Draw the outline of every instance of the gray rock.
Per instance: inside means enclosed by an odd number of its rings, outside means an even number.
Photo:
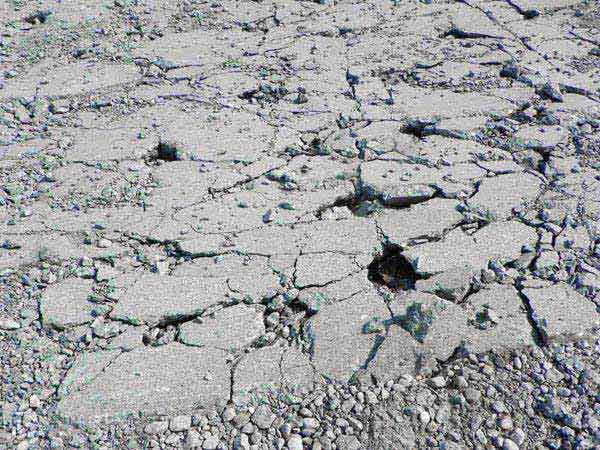
[[[165,432],[169,429],[169,423],[166,421],[156,421],[158,422],[153,422],[147,425],[144,429],[144,431],[148,434],[152,435],[156,435],[161,434]]]
[[[373,292],[356,295],[349,299],[335,304],[325,306],[315,317],[310,319],[308,327],[308,337],[312,342],[312,359],[315,367],[320,373],[335,379],[348,380],[352,374],[366,361],[376,340],[376,334],[364,334],[363,329],[365,324],[376,317],[385,319],[389,317],[389,313],[380,297]]]
[[[92,322],[91,312],[93,308],[93,304],[88,301],[88,297],[92,292],[93,281],[75,278],[70,278],[60,283],[50,286],[43,291],[40,303],[40,310],[43,323],[61,329],[72,327]]]
[[[260,428],[263,429],[268,429],[276,418],[271,409],[269,405],[259,405],[256,409],[251,418],[252,422]]]
[[[191,426],[191,416],[182,415],[174,417],[170,420],[169,427],[171,431],[176,432],[180,432],[188,430]]]
[[[11,331],[17,330],[22,327],[19,323],[13,320],[9,319],[0,319],[0,330]]]
[[[228,351],[236,351],[248,345],[265,333],[265,327],[262,318],[264,307],[260,306],[249,306],[241,304],[219,310],[213,316],[201,318],[202,323],[195,322],[187,322],[180,327],[179,336],[180,341],[189,345],[213,347]]]
[[[317,376],[310,363],[309,358],[296,347],[292,346],[267,346],[254,351],[244,356],[236,367],[234,374],[233,401],[240,404],[249,403],[256,395],[275,394],[283,392],[296,394],[314,389],[317,385]]]
[[[250,449],[250,443],[247,435],[245,434],[238,434],[234,439],[233,446],[234,450],[246,450]]]
[[[287,441],[287,446],[289,450],[301,450],[304,448],[301,436],[300,436],[296,434],[292,434]]]
[[[230,389],[229,383],[230,377],[228,368],[225,363],[226,353],[215,349],[198,349],[175,343],[158,347],[143,347],[118,355],[109,363],[104,361],[104,370],[90,377],[87,369],[83,368],[83,375],[89,377],[89,381],[78,386],[61,400],[58,407],[60,413],[69,417],[82,417],[91,421],[139,410],[148,413],[175,413],[190,408],[200,400],[207,405],[226,398]]]
[[[594,304],[582,295],[572,289],[563,282],[546,288],[532,289],[524,289],[523,293],[528,300],[533,312],[533,319],[542,337],[548,341],[559,341],[565,338],[583,336],[589,333],[599,325],[600,317]]]
[[[214,450],[218,448],[220,441],[218,437],[211,435],[204,440],[202,447],[202,449],[207,450]]]

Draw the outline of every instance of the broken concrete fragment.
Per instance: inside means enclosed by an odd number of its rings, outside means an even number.
[[[138,347],[144,346],[143,337],[147,331],[147,327],[141,326],[137,327],[131,326],[121,326],[125,329],[119,335],[111,339],[105,348],[108,350],[115,349],[113,350],[130,351]]]
[[[52,96],[77,95],[100,89],[132,82],[139,77],[139,73],[135,65],[117,64],[108,64],[104,63],[92,64],[84,62],[79,62],[71,64],[63,64],[46,71],[44,67],[35,67],[21,77],[10,80],[3,89],[4,99],[17,97]],[[40,78],[46,78],[46,83],[38,84]],[[35,93],[38,86],[40,91]]]
[[[91,315],[94,304],[87,300],[92,293],[93,281],[76,278],[71,278],[64,281],[46,288],[42,293],[40,301],[40,309],[42,322],[46,325],[61,329],[77,326],[86,323],[90,323],[93,319]]]
[[[226,301],[227,286],[223,280],[204,280],[196,278],[165,276],[154,274],[146,274],[122,294],[118,303],[110,314],[111,318],[136,325],[141,323],[154,324],[173,322],[200,315],[208,306]]]
[[[31,380],[42,382],[38,368],[49,369],[49,388],[59,385],[60,411],[72,416],[106,417],[128,411],[162,415],[146,427],[155,447],[247,450],[261,447],[414,448],[438,444],[454,450],[469,440],[458,422],[447,427],[453,403],[480,404],[483,384],[509,369],[519,378],[532,373],[532,359],[480,358],[482,376],[452,369],[463,351],[509,353],[545,333],[558,340],[586,332],[599,289],[600,169],[597,159],[599,121],[597,39],[590,32],[596,10],[578,0],[330,2],[235,2],[176,2],[107,0],[31,2],[0,2],[0,18],[8,27],[0,42],[0,122],[0,289],[9,288],[0,324],[12,377],[6,391],[19,394]],[[42,433],[49,423],[40,416],[53,393],[44,388],[35,394],[8,396],[3,407],[18,429],[0,434],[0,447],[83,445],[77,436],[35,436],[29,406],[37,412]],[[480,446],[524,447],[527,424],[498,402],[490,405],[505,436],[474,430]],[[519,291],[555,289],[559,280],[586,297],[572,301],[527,297]],[[566,443],[574,434],[595,433],[588,413],[561,429]],[[264,404],[254,410],[228,406],[213,417],[213,401]],[[440,368],[442,372],[419,389],[408,388],[414,375],[427,376]],[[90,281],[71,303],[68,284]],[[360,381],[360,388],[322,382],[321,373],[337,381]],[[27,293],[39,299],[39,312],[28,305]],[[561,400],[584,398],[561,388]],[[403,392],[417,396],[404,412]],[[558,350],[587,354],[588,345]],[[444,386],[458,389],[446,402]],[[10,362],[31,361],[20,370]],[[550,382],[561,377],[550,369]]]
[[[454,267],[434,276],[421,280],[416,280],[415,289],[419,291],[435,294],[437,296],[456,303],[460,303],[468,292],[472,282],[473,277],[477,272],[474,268],[467,264],[458,267]]]
[[[528,300],[531,310],[532,319],[545,342],[561,341],[567,339],[576,338],[591,333],[600,323],[600,316],[594,303],[572,289],[566,283],[559,283],[552,286],[541,288],[531,288],[523,289],[523,293]]]
[[[367,199],[376,199],[387,205],[394,206],[404,206],[422,202],[434,196],[436,189],[432,186],[441,181],[441,174],[437,169],[428,167],[424,165],[402,163],[377,160],[362,164],[360,171],[359,188],[363,197]]]
[[[298,258],[295,269],[295,286],[300,289],[313,286],[324,286],[329,284],[334,281],[339,281],[361,270],[361,268],[355,261],[355,257],[351,255],[346,255],[334,253],[324,253],[320,254],[303,254]]]
[[[560,90],[560,86],[556,83],[551,82],[547,82],[538,87],[537,92],[541,97],[551,100],[555,102],[563,102],[564,98]]]
[[[372,358],[368,363],[367,368],[360,371],[358,376],[363,379],[371,376],[375,378],[378,382],[385,383],[391,380],[396,380],[402,375],[408,375],[415,376],[420,372],[422,362],[425,357],[426,351],[421,343],[417,341],[405,330],[398,326],[392,326],[389,330],[385,338],[381,337],[381,342],[376,343],[372,351]]]
[[[569,136],[569,131],[562,127],[557,125],[555,126],[546,126],[542,127],[536,126],[527,126],[520,128],[515,137],[520,142],[524,142],[526,147],[529,148],[546,153],[552,152],[558,145],[567,143]]]
[[[535,345],[534,332],[528,321],[527,314],[524,304],[515,288],[509,285],[494,285],[482,290],[469,297],[468,302],[471,312],[469,332],[466,338],[465,348],[472,353],[486,352],[490,350],[517,348],[521,346]]]
[[[237,404],[260,403],[262,396],[269,395],[299,394],[315,387],[318,378],[310,363],[309,358],[296,347],[284,345],[285,346],[271,346],[258,349],[244,356],[236,367],[234,373],[233,395],[232,400]]]
[[[175,343],[162,346],[140,348],[121,354],[86,383],[77,387],[61,399],[58,406],[59,414],[75,420],[82,419],[91,422],[108,418],[124,418],[139,411],[145,414],[174,414],[191,410],[197,404],[208,406],[228,397],[230,388],[229,368],[225,365],[226,351],[210,348],[194,348]]]
[[[430,242],[408,248],[402,255],[411,263],[416,273],[424,276],[433,275],[455,268],[461,267],[466,263],[476,267],[481,265],[482,258],[478,251],[477,245],[472,237],[464,233],[461,229],[458,228],[451,231],[440,241]]]
[[[348,299],[359,293],[371,291],[374,289],[373,284],[368,278],[368,270],[365,269],[344,278],[339,281],[329,283],[321,287],[306,288],[301,291],[299,295],[300,301],[308,306],[309,310],[315,312],[319,310],[328,303],[333,303]]]
[[[413,240],[420,239],[432,239],[439,238],[444,232],[462,221],[463,217],[456,208],[459,204],[457,200],[438,199],[436,198],[421,204],[414,205],[407,209],[398,210],[386,209],[376,213],[373,218],[390,244],[404,247]]]
[[[202,235],[201,237],[197,237],[190,240],[184,240],[177,243],[178,248],[183,254],[191,256],[192,258],[208,256],[214,256],[230,251],[223,246],[226,242],[224,236],[216,234],[211,234],[209,235]]]
[[[376,225],[373,220],[357,217],[346,220],[332,221],[322,221],[311,224],[304,224],[296,227],[296,230],[300,233],[303,253],[329,252],[333,253],[338,252],[343,254],[356,255],[367,255],[371,256],[375,250],[380,250],[381,246],[377,237]]]
[[[242,304],[227,307],[217,312],[212,316],[204,317],[181,325],[178,340],[187,345],[213,347],[234,353],[250,344],[266,332],[263,320],[264,306],[249,306]]]
[[[548,275],[553,272],[557,270],[560,266],[560,255],[556,251],[549,249],[543,249],[539,254],[536,260],[535,259],[534,267],[537,272],[542,275]]]
[[[484,227],[472,235],[484,265],[491,260],[499,260],[504,263],[508,263],[515,260],[520,257],[524,246],[534,248],[538,238],[537,233],[535,229],[517,221],[509,221],[507,222],[494,222]]]
[[[218,113],[206,110],[201,110],[193,114],[178,115],[166,124],[166,129],[162,134],[162,142],[176,143],[176,146],[169,146],[164,148],[173,160],[175,148],[183,156],[184,154],[193,155],[200,160],[216,162],[227,161],[237,161],[252,162],[258,160],[263,154],[263,144],[272,141],[275,131],[256,115],[247,112],[225,109]]]
[[[511,159],[510,160],[506,160],[477,161],[477,165],[492,173],[496,175],[500,175],[512,173],[524,171],[521,166]]]
[[[146,155],[155,146],[157,141],[154,136],[150,136],[142,140],[138,138],[139,132],[136,128],[117,128],[113,129],[88,129],[84,130],[78,129],[73,129],[73,143],[66,153],[66,160],[76,162],[93,161],[136,160]]]
[[[212,258],[197,258],[191,263],[177,265],[171,276],[189,278],[212,279],[226,284],[231,293],[240,298],[247,297],[259,302],[269,291],[277,291],[281,289],[279,277],[270,265],[267,257],[257,256],[245,256],[234,254],[217,255]]]
[[[358,294],[347,300],[323,307],[319,313],[309,320],[307,327],[307,338],[311,344],[311,359],[316,370],[324,376],[340,380],[348,380],[368,359],[370,353],[377,339],[376,334],[363,334],[363,328],[366,323],[375,318],[388,319],[390,315],[382,299],[376,293]]]
[[[117,358],[122,353],[117,350],[107,350],[109,351],[91,352],[85,352],[80,355],[74,360],[61,384],[58,389],[58,393],[60,397],[65,397],[84,388],[89,384]]]
[[[528,173],[514,173],[483,179],[476,194],[467,201],[469,206],[482,208],[490,213],[495,219],[500,220],[510,218],[512,215],[513,208],[520,206],[525,202],[533,200],[538,196],[541,191],[542,183],[539,178]]]
[[[405,375],[413,375],[430,371],[435,368],[438,360],[446,360],[463,344],[467,334],[467,313],[462,308],[433,295],[424,293],[413,293],[396,298],[389,306],[393,314],[388,331],[380,346],[373,349],[373,358],[368,367],[368,372],[383,382]]]
[[[445,300],[426,294],[414,294],[402,299],[402,308],[398,308],[398,303],[392,303],[391,308],[394,314],[394,321],[400,319],[398,323],[404,328],[409,329],[415,338],[422,343],[428,356],[421,361],[422,367],[434,367],[435,360],[446,361],[457,349],[463,345],[467,336],[466,328],[467,316],[463,308]],[[430,322],[427,327],[422,327],[423,315],[413,315],[413,307],[418,304],[423,305],[421,310],[425,312],[425,316],[430,315]],[[404,323],[408,320],[408,327]]]

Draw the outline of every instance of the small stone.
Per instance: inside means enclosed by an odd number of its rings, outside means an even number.
[[[446,385],[446,381],[444,377],[440,376],[435,376],[437,377],[434,377],[429,380],[429,384],[433,387],[437,388],[441,388],[445,386]]]
[[[503,440],[503,444],[502,446],[503,450],[519,450],[519,446],[514,442],[510,439],[506,438]]]
[[[313,414],[311,410],[307,408],[301,408],[299,412],[299,414],[303,417],[313,417]]]
[[[219,439],[215,436],[210,435],[212,436],[210,436],[204,440],[202,448],[205,450],[216,450],[219,445]]]
[[[41,401],[38,396],[34,394],[34,395],[31,396],[29,400],[29,405],[32,409],[36,409],[40,407],[41,405]]]
[[[454,384],[456,388],[461,389],[466,389],[468,386],[468,382],[465,377],[461,376],[457,376],[454,381]]]
[[[245,434],[238,434],[234,439],[233,446],[234,450],[246,450],[250,448],[250,444],[248,436]]]
[[[553,368],[546,373],[546,379],[551,382],[554,383],[559,383],[564,377],[559,371]]]
[[[472,388],[469,388],[465,390],[465,394],[464,394],[467,401],[472,404],[479,403],[479,402],[481,398],[481,392],[476,389]]]
[[[240,431],[245,434],[251,435],[252,434],[256,431],[256,427],[251,423],[247,423],[242,427]]]
[[[169,272],[169,262],[167,261],[155,261],[152,267],[153,272],[157,273],[160,275],[167,275]]]
[[[524,444],[522,443],[525,442],[526,436],[525,432],[520,428],[516,428],[511,435],[511,440],[515,442],[518,445]]]
[[[111,246],[112,244],[113,243],[109,240],[105,238],[103,238],[99,240],[97,246],[100,248],[107,248]]]
[[[181,415],[183,416],[177,416],[171,419],[170,424],[170,430],[174,432],[179,432],[188,430],[191,426],[191,416]]]
[[[6,432],[0,432],[0,444],[7,444],[11,442],[13,438],[13,437],[10,433]]]
[[[303,444],[301,436],[300,436],[296,434],[292,434],[288,440],[287,442],[287,446],[289,450],[303,450]]]
[[[493,411],[500,414],[506,412],[506,409],[503,403],[498,401],[497,401],[493,403],[492,406]]]
[[[70,103],[66,100],[54,100],[50,103],[49,107],[50,111],[54,114],[64,114],[68,112],[69,112]]]
[[[302,423],[302,427],[306,429],[317,429],[320,425],[319,421],[314,418],[308,417],[303,419]]]
[[[522,362],[521,358],[517,356],[518,357],[515,357],[513,361],[513,365],[516,370],[521,370],[522,368]]]
[[[168,430],[169,426],[168,422],[164,421],[156,421],[158,422],[153,422],[147,425],[144,429],[145,433],[152,435],[162,434]]]
[[[347,450],[358,450],[362,448],[362,447],[356,436],[348,435],[341,435],[336,440],[337,448]]]
[[[234,408],[230,407],[228,407],[224,409],[222,416],[224,421],[228,422],[234,419],[235,415],[235,411]]]
[[[186,436],[185,443],[186,448],[192,449],[194,448],[198,448],[201,446],[202,442],[202,438],[199,432],[193,429],[189,430]]]
[[[513,422],[511,418],[507,416],[501,418],[499,424],[500,428],[504,431],[509,431],[513,429]]]
[[[263,429],[268,429],[274,421],[276,417],[272,412],[270,407],[267,405],[259,405],[256,409],[252,416],[252,422],[260,428]]]
[[[551,100],[555,102],[563,102],[564,99],[562,94],[558,85],[548,82],[539,87],[538,91],[538,95],[544,98]]]
[[[167,445],[174,446],[178,446],[181,442],[181,435],[175,434],[170,434],[170,435],[166,437],[165,442]]]
[[[13,320],[9,319],[0,319],[0,330],[11,331],[21,328],[20,324],[17,322]]]

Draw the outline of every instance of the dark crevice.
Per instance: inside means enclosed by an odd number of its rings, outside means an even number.
[[[382,254],[375,257],[373,261],[368,266],[368,278],[373,284],[386,286],[393,291],[414,289],[417,280],[426,279],[427,277],[416,273],[409,261],[402,255],[399,247],[391,245],[385,245]]]
[[[433,370],[430,378],[433,378],[441,374],[447,367],[460,360],[468,357],[468,352],[462,343],[461,345],[457,346],[449,357],[444,360],[437,360],[438,364],[436,370]]]
[[[442,37],[452,36],[458,39],[480,39],[484,38],[495,39],[505,39],[501,36],[496,36],[483,33],[471,32],[465,31],[455,25],[450,28],[451,29],[444,33]]]
[[[548,338],[546,333],[538,327],[537,321],[535,320],[536,314],[531,305],[528,298],[522,291],[522,287],[516,286],[518,294],[522,301],[527,313],[527,318],[531,326],[532,332],[532,336],[535,344],[541,347],[548,345]]]
[[[320,219],[325,211],[332,208],[337,207],[346,207],[354,212],[358,208],[360,203],[360,199],[355,195],[352,194],[345,197],[341,197],[337,199],[332,203],[321,207],[315,213],[316,217]]]
[[[539,16],[540,12],[534,9],[524,9],[514,2],[515,1],[510,0],[506,0],[508,4],[527,20],[533,19]]]
[[[470,297],[480,291],[482,289],[476,284],[478,283],[471,282],[468,290],[460,302],[461,303],[466,303]],[[440,295],[437,295],[441,298],[443,298],[450,301],[454,301],[450,298],[446,298]]]
[[[233,403],[235,387],[235,371],[237,368],[237,363],[239,363],[239,360],[234,363],[233,362],[230,368],[230,382],[229,403]]]
[[[416,204],[423,203],[437,197],[441,197],[441,192],[437,191],[427,198],[417,199],[413,199],[408,202],[387,202],[383,203],[379,198],[375,198],[367,192],[362,191],[359,184],[356,188],[355,193],[336,199],[333,203],[323,206],[316,211],[316,217],[321,219],[324,212],[335,207],[345,207],[349,209],[354,216],[363,217],[367,217],[376,212],[385,209],[407,209]]]

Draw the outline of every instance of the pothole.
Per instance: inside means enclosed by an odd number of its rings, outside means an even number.
[[[373,284],[385,286],[394,291],[414,289],[417,280],[427,278],[420,275],[415,272],[412,266],[401,253],[399,248],[389,246],[384,248],[383,254],[375,257],[368,267],[368,278]]]
[[[157,160],[169,162],[178,161],[184,160],[186,155],[179,144],[175,142],[161,140],[155,148],[151,154],[149,159],[153,161],[157,161]]]

